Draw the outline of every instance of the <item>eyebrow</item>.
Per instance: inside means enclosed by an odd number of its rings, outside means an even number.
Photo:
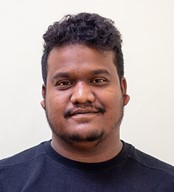
[[[70,74],[66,72],[59,72],[55,74],[52,78],[53,81],[59,78],[69,78],[70,76]]]
[[[103,69],[96,69],[98,70],[94,70],[90,72],[92,75],[98,75],[103,74],[110,75],[110,74],[107,70]]]
[[[59,72],[55,74],[52,79],[54,80],[60,78],[69,78],[71,76],[69,72]],[[110,74],[107,70],[103,69],[95,69],[97,70],[93,70],[89,72],[89,74],[94,75],[98,75],[103,74],[110,75]]]
[[[59,72],[57,73],[53,76],[53,80],[59,78],[68,78],[70,76],[68,72]]]

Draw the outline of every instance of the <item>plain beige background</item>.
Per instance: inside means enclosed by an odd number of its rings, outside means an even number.
[[[42,53],[42,36],[48,26],[66,14],[70,13],[87,12],[95,12],[112,19],[122,34],[123,40],[123,50],[125,62],[125,73],[128,83],[128,92],[131,96],[131,100],[129,104],[125,109],[125,116],[121,128],[121,138],[147,153],[171,164],[174,164],[174,155],[173,151],[174,143],[174,74],[174,0],[109,0],[105,1],[99,0],[32,0],[28,1],[24,0],[8,0],[4,1],[0,0],[0,87],[1,91],[0,98],[0,159],[9,156],[40,143],[45,140],[49,140],[51,135],[49,128],[46,121],[44,112],[40,106],[42,81],[41,76],[40,60]]]

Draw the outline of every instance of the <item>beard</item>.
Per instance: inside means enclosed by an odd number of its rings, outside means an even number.
[[[54,124],[52,120],[49,116],[47,109],[45,109],[46,118],[49,125],[53,134],[58,138],[59,138],[65,142],[65,143],[69,144],[87,142],[97,142],[97,144],[104,139],[107,135],[105,132],[106,128],[105,127],[101,127],[100,131],[94,130],[89,131],[87,135],[85,136],[83,136],[79,133],[68,133],[64,131],[64,132],[59,130],[61,129],[56,125]],[[118,116],[113,123],[112,127],[111,125],[111,130],[118,128],[119,128],[123,118],[124,114],[124,106],[122,102],[120,106],[120,111]],[[104,110],[103,115],[105,112]]]

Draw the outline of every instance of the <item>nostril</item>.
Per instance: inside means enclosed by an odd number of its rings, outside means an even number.
[[[85,103],[87,102],[92,103],[95,99],[95,97],[92,91],[90,86],[83,82],[78,82],[80,83],[77,83],[73,90],[71,97],[71,102],[74,104]]]
[[[75,104],[82,103],[86,103],[87,102],[92,103],[93,102],[95,98],[93,94],[94,93],[87,93],[83,94],[78,94],[80,95],[76,94],[73,94],[71,97],[71,102]]]

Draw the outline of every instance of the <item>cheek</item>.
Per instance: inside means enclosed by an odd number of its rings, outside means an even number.
[[[46,106],[48,113],[56,113],[56,114],[60,113],[59,114],[63,112],[65,110],[66,102],[67,104],[66,97],[64,97],[61,95],[55,94],[57,95],[52,94],[54,95],[49,94],[51,95],[47,95],[46,100]],[[52,115],[54,114],[50,114]]]
[[[64,100],[67,100],[68,94],[66,91],[59,91],[54,87],[55,88],[51,87],[48,91],[46,97],[48,102],[58,104],[62,102],[64,102]]]
[[[112,90],[105,91],[102,95],[101,93],[101,97],[100,97],[103,102],[106,106],[107,107],[112,110],[115,108],[116,108],[121,105],[123,104],[123,96],[121,92],[122,91],[117,91],[112,89]]]
[[[108,91],[106,95],[105,93],[105,98],[103,98],[104,104],[106,109],[107,115],[107,121],[113,121],[113,119],[117,119],[120,115],[121,114],[123,109],[122,110],[123,106],[123,96],[121,92],[111,91],[109,93]]]

